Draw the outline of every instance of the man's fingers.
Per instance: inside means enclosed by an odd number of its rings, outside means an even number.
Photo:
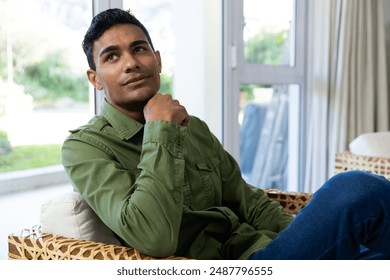
[[[171,95],[164,95],[157,93],[154,97],[150,99],[144,109],[144,115],[146,121],[159,120],[163,120],[185,126],[187,125],[189,120],[189,116],[184,106],[183,107],[177,99],[173,99]]]

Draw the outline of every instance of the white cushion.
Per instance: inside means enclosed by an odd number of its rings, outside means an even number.
[[[59,196],[41,205],[41,212],[40,217],[41,229],[43,233],[51,233],[67,237],[100,242],[111,244],[122,245],[118,239],[114,234],[99,218],[90,207],[82,198],[80,194],[76,192],[71,192]]]
[[[355,139],[350,143],[349,148],[352,154],[365,156],[380,157],[390,158],[390,132],[376,132],[374,133],[367,133],[361,135]]]

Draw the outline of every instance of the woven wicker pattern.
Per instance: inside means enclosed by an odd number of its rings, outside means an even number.
[[[383,176],[390,180],[390,158],[371,157],[365,156],[359,156],[351,154],[348,150],[345,152],[336,154],[335,169],[335,174],[350,170],[359,170],[366,171]]]
[[[267,193],[268,197],[274,200],[279,202],[283,207],[284,211],[291,214],[296,214],[304,207],[305,207],[312,197],[312,194],[306,193],[290,192],[277,190],[275,189],[267,189],[265,190]]]
[[[51,234],[45,234],[38,238],[33,235],[21,236],[8,235],[9,253],[9,259],[18,260],[152,260],[156,258],[145,255],[132,248],[114,245],[63,237]],[[301,193],[295,193],[271,189],[264,190],[270,198],[280,203],[283,207],[285,211],[291,214],[296,214],[308,203],[312,196],[311,194]],[[164,259],[179,260],[184,260],[185,258],[172,256]]]
[[[8,254],[10,259],[17,260],[149,260],[158,259],[142,254],[137,250],[127,247],[107,244],[90,241],[86,241],[49,234],[45,234],[40,238],[35,239],[29,236],[23,237],[9,235],[8,240],[9,250]],[[176,257],[168,257],[167,259],[177,260],[186,258]]]

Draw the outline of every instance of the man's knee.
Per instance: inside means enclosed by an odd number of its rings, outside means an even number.
[[[390,181],[381,176],[364,171],[348,171],[336,175],[327,181],[321,189],[330,197],[336,200],[340,200],[344,203],[356,203],[360,204],[362,202],[367,203],[367,201],[374,200],[382,196],[386,196],[390,197]]]

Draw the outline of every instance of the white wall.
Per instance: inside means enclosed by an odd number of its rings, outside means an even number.
[[[204,120],[209,126],[212,132],[220,139],[222,139],[222,0],[175,0],[174,7],[174,30],[176,42],[174,77],[174,96],[186,107],[189,114],[194,115]]]

